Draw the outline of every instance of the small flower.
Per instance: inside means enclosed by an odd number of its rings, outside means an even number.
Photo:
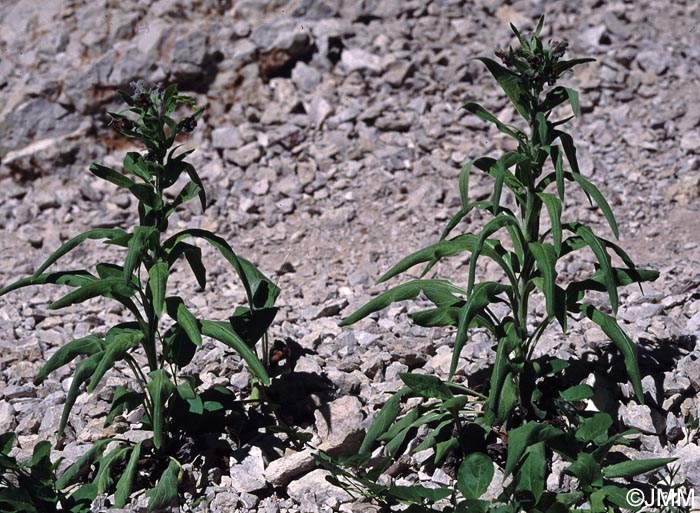
[[[120,118],[114,122],[114,125],[117,129],[122,130],[131,130],[133,126],[132,122],[126,119]]]

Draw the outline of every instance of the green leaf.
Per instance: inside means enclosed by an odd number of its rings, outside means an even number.
[[[636,346],[624,332],[617,323],[615,319],[600,311],[590,304],[583,304],[580,309],[587,317],[600,327],[607,336],[611,339],[623,356],[627,372],[640,404],[644,404],[644,395],[641,383],[640,372],[637,359],[637,350]]]
[[[95,280],[79,287],[53,303],[47,308],[54,310],[66,307],[75,304],[81,303],[85,301],[99,296],[111,298],[115,295],[130,297],[135,291],[123,283],[122,278],[107,278]]]
[[[474,114],[483,120],[493,123],[499,131],[508,135],[520,143],[524,138],[517,128],[504,124],[479,104],[470,102],[463,105],[464,109]]]
[[[491,282],[484,282],[475,285],[472,292],[469,296],[467,302],[461,309],[457,333],[453,350],[449,376],[451,379],[456,370],[460,354],[464,345],[468,339],[468,335],[467,331],[472,321],[490,304],[497,301],[497,296],[502,293],[507,292],[512,292],[512,288],[508,285]]]
[[[93,374],[104,354],[104,351],[100,351],[79,362],[76,366],[71,384],[67,393],[65,402],[58,430],[59,436],[63,436],[64,431],[68,420],[68,416],[78,396],[80,386],[91,378]]]
[[[357,453],[365,453],[370,451],[375,442],[381,435],[387,431],[398,415],[400,411],[400,405],[402,398],[411,390],[407,387],[404,388],[393,394],[380,410],[367,432]]]
[[[234,314],[229,319],[232,329],[249,347],[253,348],[258,341],[260,340],[270,327],[278,311],[276,307],[251,310],[245,307],[238,307],[234,310]]]
[[[486,492],[490,484],[494,474],[494,465],[490,458],[485,454],[480,452],[473,452],[466,457],[462,462],[459,468],[457,478],[457,487],[466,499],[477,499]]]
[[[433,375],[403,373],[398,376],[412,391],[426,398],[435,398],[443,400],[447,400],[453,398],[453,393],[441,379]]]
[[[142,442],[138,442],[132,450],[127,464],[116,486],[115,497],[115,508],[123,508],[131,495],[138,465]]]
[[[508,452],[507,459],[504,471],[504,478],[512,473],[518,463],[528,447],[538,442],[547,441],[562,435],[561,431],[551,426],[534,422],[529,422],[508,432]]]
[[[573,111],[575,116],[579,117],[580,115],[579,96],[577,91],[573,89],[569,88],[564,88],[565,91],[568,97]]]
[[[197,319],[186,306],[180,297],[176,296],[166,298],[167,309],[169,316],[178,323],[178,324],[188,336],[192,343],[198,347],[202,347],[202,342],[200,330]]]
[[[346,326],[354,323],[375,312],[383,309],[393,303],[415,298],[422,292],[427,296],[434,295],[439,295],[442,297],[455,293],[462,294],[466,294],[466,291],[453,285],[445,280],[414,280],[407,283],[396,286],[373,299],[341,322],[338,326]]]
[[[552,232],[555,254],[558,255],[561,253],[562,236],[562,226],[561,222],[562,206],[561,201],[555,196],[551,194],[542,192],[538,192],[537,195],[547,208],[552,227]]]
[[[567,388],[566,390],[559,392],[560,397],[565,401],[572,402],[584,400],[593,397],[594,393],[593,388],[586,384],[580,384]]]
[[[579,184],[589,197],[592,197],[596,204],[602,211],[616,239],[619,238],[619,233],[618,226],[611,208],[607,201],[597,188],[594,185],[581,175],[577,173],[573,173],[573,180]]]
[[[544,146],[549,145],[550,141],[549,134],[549,129],[547,121],[544,113],[539,111],[536,115],[536,120],[537,132],[539,139],[539,146]]]
[[[613,423],[612,419],[608,413],[598,412],[591,417],[583,420],[577,430],[575,436],[578,441],[585,443],[592,442],[598,445],[604,444],[608,437],[608,432]]]
[[[596,60],[592,58],[579,58],[577,59],[565,60],[555,63],[553,67],[556,75],[561,75],[563,72],[568,70],[579,64],[592,62]]]
[[[598,260],[603,277],[604,283],[610,299],[612,309],[616,314],[618,307],[618,294],[614,276],[612,271],[612,267],[610,257],[605,249],[604,245],[600,239],[594,235],[593,231],[587,226],[579,224],[566,225],[572,231],[579,235],[591,249]]]
[[[677,458],[650,458],[652,459],[634,460],[626,461],[606,466],[602,470],[604,477],[608,479],[619,478],[629,479],[664,466],[677,460]]]
[[[516,472],[514,476],[515,485],[515,492],[528,492],[532,494],[535,503],[539,502],[545,487],[545,475],[547,462],[544,442],[538,442],[527,448],[525,459],[520,467]]]
[[[112,488],[114,481],[112,475],[112,471],[113,467],[123,461],[126,457],[130,449],[127,447],[118,447],[107,455],[100,459],[99,464],[99,468],[96,474],[94,481],[97,486],[98,494],[108,493]]]
[[[161,449],[164,445],[166,428],[165,413],[166,403],[175,390],[175,386],[164,369],[159,369],[148,373],[150,380],[146,386],[152,402],[153,412],[152,424],[153,422],[154,445],[156,449]]]
[[[192,181],[198,188],[198,192],[202,213],[206,210],[206,195],[204,187],[201,179],[192,165],[186,164],[185,170]]]
[[[513,239],[514,244],[520,244],[521,247],[526,247],[525,240],[518,222],[511,214],[509,215],[504,210],[496,217],[488,222],[483,228],[480,233],[471,256],[468,281],[468,294],[470,294],[474,286],[477,261],[483,250],[486,241],[488,237],[502,228],[508,226],[512,227],[515,236]]]
[[[21,279],[7,286],[0,290],[0,296],[23,287],[35,285],[52,284],[67,285],[73,287],[79,287],[93,282],[97,279],[91,274],[86,271],[64,271],[60,272],[46,273]]]
[[[153,176],[148,167],[147,162],[142,155],[136,152],[127,152],[123,161],[123,166],[125,171],[135,175],[142,179],[146,182],[150,182]]]
[[[201,334],[219,340],[236,351],[243,359],[246,363],[252,375],[259,380],[266,386],[270,384],[270,379],[262,363],[255,354],[227,323],[219,323],[207,320],[202,320],[200,324],[201,330]]]
[[[403,501],[410,501],[419,504],[426,500],[431,503],[436,502],[449,496],[452,494],[452,490],[447,488],[429,488],[418,485],[414,485],[412,486],[393,486],[389,487],[386,493],[391,496]]]
[[[120,385],[116,387],[109,412],[105,419],[105,427],[110,426],[118,414],[119,415],[125,411],[132,411],[144,402],[145,394],[138,392]]]
[[[144,254],[144,249],[147,245],[149,240],[159,232],[155,227],[136,226],[134,230],[133,235],[129,241],[128,246],[128,252],[124,264],[124,283],[127,284],[131,281],[133,272],[138,266],[141,261]]]
[[[63,256],[79,245],[87,239],[104,239],[113,240],[124,237],[129,235],[124,230],[118,229],[94,229],[85,232],[71,239],[65,243],[48,258],[37,270],[34,274],[35,277],[41,274],[51,265]],[[5,292],[0,291],[0,295]]]
[[[105,348],[103,340],[93,334],[74,340],[59,348],[42,367],[34,379],[34,384],[38,385],[53,371],[71,362],[79,355],[91,355]]]
[[[89,168],[92,173],[98,177],[122,188],[129,189],[135,185],[135,182],[126,176],[113,169],[97,163],[92,163]]]
[[[519,76],[491,59],[484,57],[475,58],[485,64],[489,71],[499,84],[521,116],[528,122],[530,119],[527,95],[527,89]]]
[[[147,509],[148,513],[159,510],[168,506],[177,498],[178,490],[178,474],[180,470],[180,465],[175,459],[171,458],[168,466],[161,476],[156,486],[152,489],[147,491],[146,494],[150,499],[148,503]]]
[[[163,336],[163,354],[167,362],[174,364],[179,368],[183,368],[191,362],[195,354],[197,347],[178,324],[173,324],[166,332]]]
[[[537,267],[543,278],[543,291],[546,301],[546,308],[548,316],[556,317],[563,331],[566,332],[567,326],[567,318],[566,305],[565,301],[559,300],[557,292],[555,288],[557,275],[556,268],[557,258],[557,254],[554,246],[546,243],[531,242],[528,246],[534,257],[537,263]]]
[[[436,444],[435,449],[435,456],[434,461],[435,465],[439,465],[450,452],[459,448],[459,441],[455,438],[450,438],[447,440],[441,441]]]
[[[591,454],[583,452],[578,455],[576,460],[570,466],[565,469],[565,473],[572,475],[579,479],[580,483],[583,488],[590,486],[594,486],[598,487],[603,485],[603,477],[601,473],[600,465]]]
[[[168,263],[163,261],[158,261],[152,265],[148,272],[149,277],[148,286],[150,290],[153,302],[153,306],[155,314],[159,318],[162,314],[164,308],[164,304],[168,274]]]
[[[144,337],[142,333],[120,333],[112,337],[108,334],[106,342],[106,349],[96,369],[95,369],[87,389],[88,393],[92,393],[106,372],[113,367],[116,361],[121,359],[127,354],[129,350],[138,345]]]
[[[275,297],[279,293],[279,289],[263,275],[251,264],[238,256],[224,239],[208,231],[199,229],[188,229],[180,232],[174,235],[163,243],[163,248],[167,254],[180,242],[188,238],[193,237],[201,238],[205,240],[218,250],[234,268],[242,282],[250,305],[258,306],[254,299],[254,292],[265,282],[270,295]]]

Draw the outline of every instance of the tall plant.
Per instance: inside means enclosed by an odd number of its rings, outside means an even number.
[[[30,285],[56,284],[72,287],[72,291],[50,305],[51,310],[61,309],[98,297],[118,301],[132,317],[111,327],[104,333],[94,333],[69,342],[59,348],[40,370],[34,382],[38,385],[54,370],[78,360],[59,426],[59,434],[63,433],[81,387],[94,391],[108,371],[120,360],[132,370],[134,382],[117,388],[106,420],[108,424],[119,414],[143,407],[145,425],[153,430],[152,448],[157,459],[162,460],[171,454],[172,415],[183,409],[193,415],[203,415],[213,402],[204,400],[197,391],[198,373],[184,373],[183,369],[191,362],[204,337],[211,337],[230,347],[244,360],[256,383],[261,386],[270,384],[266,368],[266,331],[278,311],[274,305],[279,289],[250,262],[236,254],[224,239],[206,230],[193,228],[167,235],[169,217],[186,202],[198,198],[202,209],[206,208],[204,185],[194,167],[184,159],[195,150],[177,152],[179,136],[194,129],[204,109],[199,109],[177,121],[172,117],[179,105],[196,108],[194,98],[178,94],[177,86],[144,88],[140,83],[134,85],[134,95],[119,92],[128,109],[119,113],[109,113],[112,127],[120,134],[141,143],[144,150],[126,152],[122,172],[94,162],[89,169],[94,175],[132,194],[137,199],[139,224],[130,231],[119,228],[89,230],[71,239],[52,254],[31,277],[21,279],[0,290],[0,295]],[[217,249],[235,270],[246,294],[247,305],[238,307],[227,321],[199,319],[170,287],[169,276],[176,262],[184,256],[201,288],[206,287],[206,272],[200,247],[189,243],[194,239],[202,240]],[[126,469],[118,483],[117,506],[123,505],[129,496],[142,450],[142,443],[119,447],[102,458],[105,445],[95,446],[89,455],[93,462],[101,457],[96,480],[99,494],[112,488],[111,470],[126,462]],[[108,244],[125,250],[122,264],[99,262],[93,271],[48,271],[50,266],[88,239],[102,239]],[[171,457],[148,507],[154,509],[172,499],[177,489],[178,461]],[[171,200],[165,194],[185,176],[185,183]],[[263,361],[256,354],[255,343],[263,337]]]
[[[470,328],[486,328],[497,343],[495,365],[492,372],[487,405],[489,423],[506,423],[515,408],[526,418],[540,418],[534,380],[538,373],[532,364],[535,347],[547,328],[556,321],[565,333],[570,319],[582,314],[599,326],[618,348],[639,401],[643,400],[636,346],[612,316],[587,301],[586,294],[591,291],[607,293],[613,314],[617,313],[620,287],[658,278],[658,271],[637,268],[625,251],[613,242],[598,235],[586,223],[562,220],[567,182],[578,185],[591,202],[600,208],[615,238],[619,236],[617,223],[608,202],[597,188],[580,173],[573,136],[560,128],[574,116],[553,120],[556,108],[568,102],[575,116],[579,114],[579,94],[569,87],[553,86],[565,72],[580,64],[593,61],[589,58],[562,60],[568,43],[555,41],[545,47],[540,38],[543,20],[541,18],[534,34],[526,39],[512,26],[521,47],[497,52],[504,65],[486,57],[478,57],[496,80],[523,121],[524,128],[504,123],[477,103],[466,103],[462,108],[490,123],[518,144],[516,149],[496,158],[483,156],[470,161],[462,168],[459,178],[459,190],[462,206],[443,231],[440,241],[403,259],[379,279],[380,283],[425,262],[424,277],[441,258],[468,253],[470,258],[465,287],[454,285],[448,281],[419,279],[395,287],[375,298],[343,321],[341,325],[349,325],[395,302],[416,297],[422,292],[436,307],[432,309],[414,313],[411,318],[420,326],[452,326],[457,328],[449,376],[453,378],[461,351],[468,341]],[[564,285],[556,267],[559,261],[584,248],[591,249],[597,261],[594,272],[589,278]],[[471,201],[469,197],[469,176],[475,168],[494,178],[491,200]],[[479,233],[466,233],[447,238],[472,211],[484,211],[489,219]],[[493,260],[504,274],[501,281],[477,281],[477,265],[484,257]],[[537,291],[544,296],[546,308],[545,318],[538,318],[531,307],[532,299]],[[504,205],[504,187],[512,193],[513,205]],[[505,305],[505,313],[498,315],[492,307],[497,304]],[[621,258],[622,266],[613,264],[610,251]],[[549,218],[549,227],[544,229],[541,222],[545,211]]]
[[[387,290],[345,319],[340,325],[349,325],[396,302],[415,298],[422,293],[435,307],[409,314],[414,323],[425,327],[446,326],[457,328],[447,382],[435,376],[416,374],[400,375],[406,386],[385,403],[368,431],[359,455],[343,462],[362,472],[348,472],[323,455],[319,460],[334,473],[333,481],[383,499],[387,505],[402,502],[412,505],[409,511],[433,511],[422,507],[449,500],[451,506],[441,511],[560,512],[588,503],[595,512],[619,511],[625,505],[625,489],[611,480],[629,478],[667,464],[669,459],[619,461],[607,457],[614,445],[630,443],[623,433],[615,433],[610,414],[583,412],[580,402],[591,398],[594,391],[586,384],[551,393],[541,383],[559,378],[569,362],[546,355],[536,358],[535,347],[549,326],[556,322],[565,333],[571,320],[586,317],[601,328],[620,352],[639,402],[644,402],[636,345],[616,322],[620,287],[658,278],[656,270],[638,269],[623,249],[582,222],[564,220],[564,207],[573,183],[601,210],[613,235],[618,238],[618,226],[607,199],[580,171],[574,139],[562,126],[580,113],[578,92],[555,83],[570,69],[594,59],[563,59],[568,43],[552,40],[545,46],[540,37],[544,21],[541,17],[533,34],[525,37],[511,25],[520,47],[496,52],[502,63],[479,56],[522,120],[518,125],[506,124],[477,103],[466,103],[463,108],[490,124],[515,142],[517,148],[498,157],[481,156],[465,164],[458,177],[461,209],[450,219],[438,242],[404,258],[378,280],[382,283],[420,264],[425,264],[421,277]],[[376,483],[379,476],[406,448],[409,441],[427,427],[417,451],[434,447],[436,465],[452,455],[458,469],[455,489],[393,486]],[[473,404],[479,395],[453,381],[460,355],[473,328],[485,329],[494,338],[495,361],[480,412]],[[549,458],[556,452],[568,465],[564,471],[579,480],[581,490],[575,493],[551,493],[545,489]],[[423,278],[441,259],[466,253],[471,257],[461,285],[445,280]],[[594,272],[584,280],[566,279],[558,274],[557,263],[587,248],[595,257]],[[513,479],[496,501],[502,504],[493,509],[480,499],[494,475],[494,462]],[[473,201],[469,198],[470,173],[476,169],[493,178],[493,192],[489,200]],[[450,236],[463,220],[476,211],[482,211],[487,219],[480,231]],[[500,279],[477,281],[478,264],[485,258],[495,262],[502,274]],[[603,292],[609,298],[611,313],[589,301],[589,292]],[[410,395],[424,400],[401,417],[401,402]],[[544,297],[545,316],[537,315],[532,304],[536,294]],[[370,457],[376,443],[382,441],[386,460],[377,460]],[[561,118],[559,108],[568,104],[574,114]],[[501,436],[501,448],[494,453],[496,436]],[[614,263],[611,253],[618,257],[622,265]],[[504,189],[512,194],[507,202]]]

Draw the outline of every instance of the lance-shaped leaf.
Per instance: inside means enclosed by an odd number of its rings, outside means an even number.
[[[254,292],[251,286],[251,281],[255,280],[257,282],[262,281],[260,273],[256,274],[253,265],[246,261],[248,265],[244,267],[243,259],[238,256],[224,239],[206,230],[198,229],[190,229],[179,232],[164,242],[162,246],[167,255],[181,242],[192,237],[201,238],[216,248],[233,267],[240,278],[246,292],[249,304],[254,305]]]
[[[401,408],[400,404],[403,397],[411,391],[408,387],[404,387],[389,398],[379,412],[368,430],[358,451],[360,454],[370,452],[375,442],[380,436],[386,432],[399,414]]]
[[[177,498],[178,492],[178,476],[180,469],[180,465],[174,458],[170,458],[169,464],[161,476],[156,486],[152,489],[147,491],[146,495],[150,498],[147,507],[147,512],[159,511],[168,506]]]
[[[201,347],[202,343],[201,334],[197,319],[189,310],[179,296],[171,296],[166,299],[166,308],[169,316],[178,323],[178,324],[196,346]]]
[[[528,105],[527,88],[523,83],[522,79],[516,74],[489,58],[483,57],[475,58],[485,64],[489,71],[494,77],[519,113],[526,121],[530,120]]]
[[[499,131],[508,135],[520,143],[524,138],[523,134],[519,132],[517,128],[507,125],[499,120],[492,114],[485,109],[481,105],[471,102],[463,105],[464,109],[474,114],[484,120],[493,123]]]
[[[61,271],[59,272],[47,273],[28,277],[19,280],[1,289],[0,290],[0,296],[23,287],[35,285],[41,285],[49,283],[53,284],[66,285],[73,287],[80,287],[95,281],[96,279],[93,275],[86,271]]]
[[[547,464],[547,459],[545,455],[545,446],[544,442],[537,442],[527,448],[524,460],[514,478],[516,492],[532,493],[535,503],[538,503],[543,493],[545,486],[545,476]]]
[[[619,238],[619,232],[617,223],[611,208],[607,201],[597,188],[590,182],[580,174],[574,173],[573,176],[573,180],[579,184],[589,197],[589,199],[592,198],[596,205],[600,208],[610,227],[616,239]]]
[[[163,368],[148,373],[150,380],[146,387],[152,402],[153,412],[152,424],[153,422],[154,445],[156,449],[160,449],[164,446],[166,426],[165,423],[165,410],[167,401],[174,392],[176,388]]]
[[[141,450],[142,442],[138,442],[131,451],[130,457],[122,474],[116,485],[115,498],[115,508],[123,508],[126,504],[131,494],[136,473]]]
[[[131,296],[135,291],[124,284],[122,278],[107,278],[93,281],[74,290],[55,302],[51,304],[48,308],[52,310],[63,308],[75,304],[81,303],[87,300],[100,296],[110,298],[116,295],[127,297]]]
[[[445,280],[414,280],[407,283],[399,285],[381,294],[366,304],[342,321],[339,325],[346,326],[354,323],[375,312],[383,309],[393,303],[415,298],[422,292],[426,295],[439,295],[446,297],[455,293],[466,295],[466,291],[453,285]]]
[[[124,158],[123,163],[124,170],[137,176],[146,182],[150,182],[152,175],[148,167],[147,162],[143,156],[136,152],[127,152]]]
[[[441,379],[436,376],[421,374],[401,373],[399,378],[414,392],[426,398],[435,398],[443,400],[447,400],[453,398],[453,393]]]
[[[644,404],[644,395],[641,383],[641,377],[637,357],[637,347],[620,327],[614,318],[602,312],[589,304],[583,304],[580,309],[589,319],[599,326],[606,335],[611,339],[623,356],[627,372],[640,404]]]
[[[561,222],[562,206],[561,201],[555,196],[551,194],[542,192],[538,192],[537,195],[544,204],[547,210],[552,226],[552,236],[556,255],[561,254],[562,234],[562,226]]]
[[[605,249],[605,245],[599,238],[595,236],[592,230],[587,226],[577,223],[567,225],[567,228],[580,236],[591,249],[598,260],[603,278],[610,300],[613,312],[617,312],[618,306],[618,294],[614,276],[612,271],[612,267],[610,257]]]
[[[113,440],[110,438],[106,438],[97,441],[74,463],[69,466],[61,475],[56,482],[57,489],[63,489],[75,482],[80,475],[85,474],[96,461],[100,459],[105,448]]]
[[[104,351],[100,351],[79,362],[76,366],[70,386],[66,396],[66,400],[63,409],[58,431],[59,436],[63,436],[70,412],[78,396],[80,387],[84,383],[90,379],[98,365],[104,354]]]
[[[79,245],[87,239],[106,239],[110,241],[117,239],[122,239],[128,235],[124,230],[118,229],[94,229],[85,232],[71,239],[65,243],[48,258],[33,275],[37,276],[41,274],[51,265],[63,256]]]
[[[547,315],[557,318],[564,332],[566,331],[566,303],[559,298],[556,289],[556,282],[557,274],[556,270],[557,256],[554,247],[550,244],[545,243],[531,242],[529,247],[537,263],[537,267],[542,276],[543,282],[542,291],[545,295]]]
[[[223,323],[206,320],[200,321],[201,334],[218,340],[235,350],[244,360],[253,376],[260,380],[265,385],[269,385],[270,379],[261,361],[242,339],[236,334],[228,323]]]
[[[468,339],[468,328],[477,315],[482,314],[485,308],[492,303],[496,302],[499,294],[512,292],[512,288],[508,285],[491,282],[483,282],[475,285],[472,292],[468,297],[466,304],[462,307],[460,315],[457,334],[455,340],[451,362],[449,376],[451,380],[456,370],[462,348]]]
[[[634,460],[626,461],[606,466],[602,470],[603,476],[608,479],[619,478],[629,479],[639,475],[664,466],[677,460],[677,458],[650,458],[652,459]]]
[[[473,252],[478,240],[477,236],[470,234],[464,234],[449,240],[442,240],[437,243],[422,249],[404,258],[380,278],[376,283],[381,283],[423,262],[430,262],[423,271],[423,276],[442,258],[457,255],[468,251]],[[511,267],[505,259],[507,252],[501,245],[499,241],[494,239],[488,239],[484,242],[481,253],[493,260],[503,269],[510,282],[514,285],[517,281]]]
[[[158,261],[152,265],[148,272],[149,277],[148,284],[148,289],[150,290],[155,314],[159,318],[162,314],[164,307],[165,296],[168,276],[168,263],[163,261]]]
[[[58,349],[41,368],[34,380],[35,385],[40,384],[50,373],[74,360],[78,355],[91,355],[105,349],[105,345],[102,339],[94,335],[88,335],[88,336],[73,340]]]
[[[106,340],[106,347],[103,356],[94,372],[87,390],[89,393],[93,392],[99,382],[107,371],[113,367],[116,361],[121,359],[127,354],[129,350],[138,345],[143,338],[143,334],[139,332],[134,333],[119,333],[112,336],[108,333]]]
[[[470,295],[474,285],[477,261],[482,252],[488,237],[499,230],[504,227],[509,227],[513,228],[509,232],[516,247],[526,248],[527,246],[519,224],[513,215],[508,213],[504,210],[496,217],[488,222],[483,228],[480,233],[471,256],[469,271],[468,286],[468,291]]]
[[[99,468],[94,479],[94,483],[96,484],[98,493],[103,494],[111,490],[114,482],[113,471],[113,467],[119,464],[126,459],[130,450],[130,447],[118,447],[107,455],[100,459],[99,464]]]
[[[128,283],[131,281],[133,272],[138,266],[141,261],[144,250],[151,238],[159,232],[155,227],[136,226],[133,235],[129,241],[128,246],[128,252],[124,264],[124,283]]]
[[[508,453],[506,463],[504,470],[504,478],[512,473],[521,459],[528,447],[540,442],[549,440],[563,435],[562,431],[549,425],[533,422],[529,422],[508,432]]]

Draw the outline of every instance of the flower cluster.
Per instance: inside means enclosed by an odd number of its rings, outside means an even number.
[[[495,52],[496,56],[501,59],[504,65],[526,80],[530,86],[536,90],[541,91],[545,83],[552,86],[561,75],[555,64],[564,56],[569,43],[565,41],[550,41],[545,49],[540,40],[533,35],[523,47],[515,49],[509,47],[507,51],[499,50]]]

